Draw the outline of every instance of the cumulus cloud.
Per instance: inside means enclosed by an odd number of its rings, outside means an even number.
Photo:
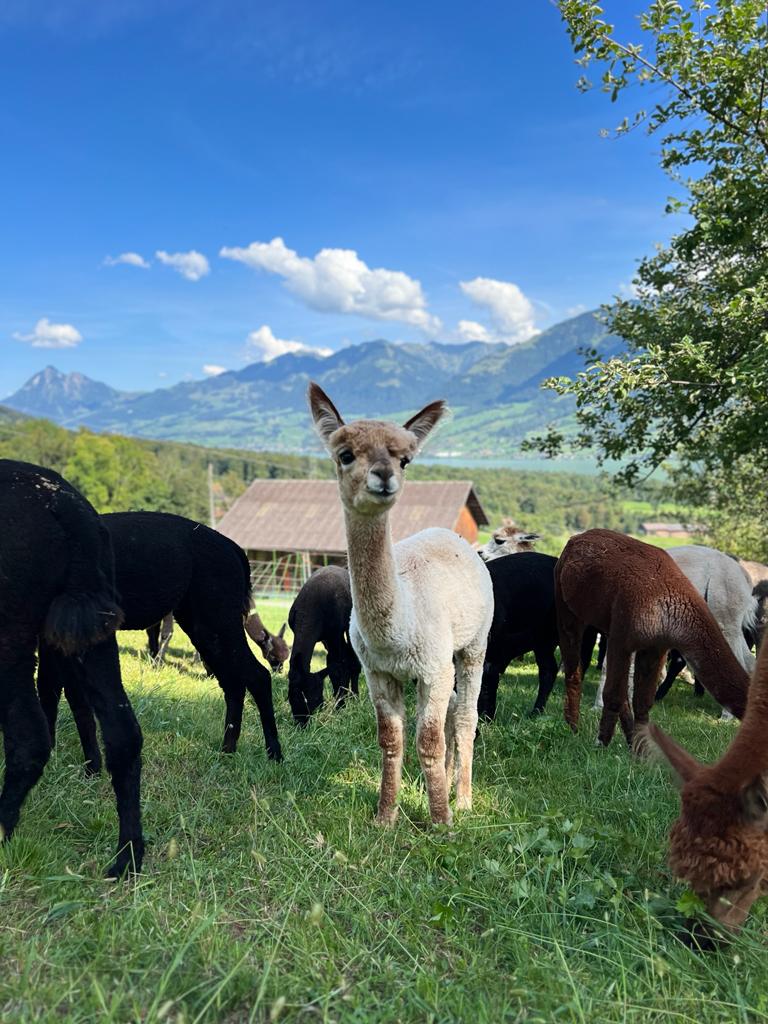
[[[59,324],[50,322],[47,318],[42,318],[37,321],[32,332],[28,334],[17,332],[13,335],[17,340],[29,343],[32,347],[49,348],[71,348],[79,344],[83,339],[79,331],[72,324]]]
[[[269,325],[263,325],[259,328],[249,333],[247,339],[249,355],[256,353],[262,361],[267,362],[287,353],[312,353],[324,357],[329,356],[333,351],[328,348],[308,346],[298,341],[276,338]]]
[[[208,376],[217,376],[227,371],[225,367],[214,364],[204,364],[202,368],[204,373]]]
[[[515,344],[525,341],[539,332],[534,324],[535,314],[533,305],[516,284],[483,277],[478,277],[472,280],[459,282],[461,289],[474,303],[486,309],[494,330],[485,340],[491,340]]]
[[[108,256],[104,259],[104,265],[109,266],[115,266],[123,264],[144,269],[150,269],[150,263],[137,253],[128,251],[120,254],[116,257]]]
[[[187,252],[169,253],[159,249],[155,254],[156,258],[162,263],[173,268],[186,279],[192,281],[198,281],[210,272],[210,266],[207,257],[193,249]]]
[[[254,242],[245,248],[222,247],[220,257],[241,262],[252,268],[276,274],[284,279],[287,288],[311,308],[319,311],[354,314],[379,320],[404,322],[417,327],[428,334],[435,334],[441,327],[439,319],[428,312],[426,299],[420,283],[403,272],[369,267],[353,249],[324,248],[311,258],[302,256],[286,246],[282,238],[277,237],[268,242]]]
[[[465,341],[477,341],[490,342],[494,339],[487,327],[478,322],[470,320],[460,320],[457,326],[457,333],[460,340]]]

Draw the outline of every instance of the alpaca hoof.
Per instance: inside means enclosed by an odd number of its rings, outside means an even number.
[[[453,823],[453,817],[452,813],[449,809],[444,815],[432,819],[433,826],[445,826],[450,827]]]
[[[94,778],[100,776],[102,767],[100,760],[97,761],[92,759],[85,762],[84,767],[84,774],[87,779]]]
[[[143,841],[130,843],[119,852],[113,863],[105,872],[105,878],[115,880],[120,879],[130,873],[139,873],[143,862],[144,848]]]
[[[456,796],[455,806],[457,811],[468,811],[472,810],[472,796]]]
[[[386,812],[378,811],[374,818],[375,824],[385,828],[390,828],[394,826],[397,820],[398,815],[398,811],[396,808],[391,811]]]
[[[528,713],[528,718],[536,718],[540,716],[544,713],[544,708],[542,707],[533,706]]]
[[[284,760],[280,744],[278,743],[267,747],[267,753],[268,759],[278,763]]]

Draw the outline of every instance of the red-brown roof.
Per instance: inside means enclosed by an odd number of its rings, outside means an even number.
[[[216,528],[246,550],[287,551],[306,551],[342,555],[346,550],[346,539],[337,483],[333,480],[283,480],[257,479],[232,506]],[[397,541],[432,525],[453,529],[464,506],[468,507],[478,525],[488,525],[489,521],[469,481],[422,482],[409,480],[391,513],[392,538]]]

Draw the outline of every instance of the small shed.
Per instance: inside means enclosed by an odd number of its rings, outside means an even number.
[[[251,562],[255,593],[294,593],[317,567],[329,564],[346,564],[346,540],[342,510],[336,480],[287,480],[257,479],[234,503],[217,526],[218,530],[245,549]],[[470,481],[408,482],[391,513],[392,536],[395,542],[428,527],[442,527],[453,530],[473,544],[477,541],[478,527],[488,525],[489,521]]]
[[[642,533],[647,536],[652,536],[664,538],[674,538],[682,540],[691,538],[694,535],[704,532],[704,527],[697,524],[687,524],[676,522],[642,522],[640,528]]]

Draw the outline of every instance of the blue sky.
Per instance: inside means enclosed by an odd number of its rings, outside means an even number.
[[[673,225],[661,213],[670,186],[657,167],[658,142],[638,133],[619,139],[600,138],[600,129],[617,124],[626,111],[597,90],[581,96],[574,86],[579,72],[556,8],[546,0],[364,3],[359,0],[217,0],[5,0],[0,10],[0,204],[0,395],[9,394],[46,363],[87,374],[122,389],[151,389],[274,355],[299,345],[328,350],[374,338],[454,341],[476,336],[513,344],[578,310],[595,306],[628,285],[637,258],[668,237]],[[606,3],[632,38],[639,1]]]

